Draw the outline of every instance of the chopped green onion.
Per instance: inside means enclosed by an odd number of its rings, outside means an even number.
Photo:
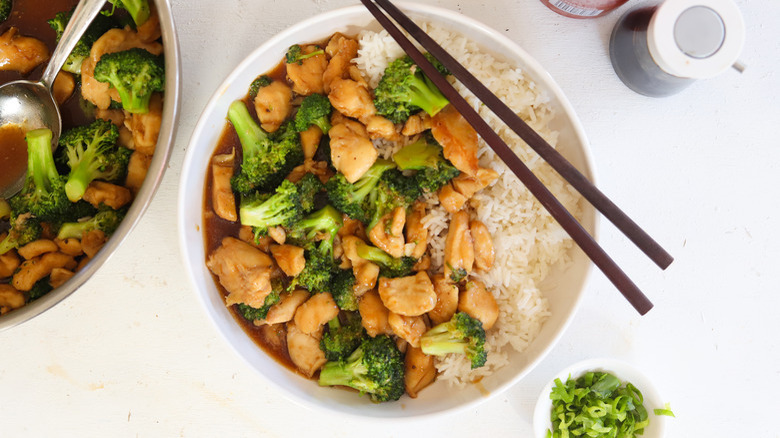
[[[642,434],[649,423],[648,413],[643,404],[642,392],[631,383],[623,385],[619,379],[612,374],[600,372],[587,372],[575,380],[568,378],[565,384],[559,379],[555,379],[550,395],[553,404],[551,412],[552,430],[547,431],[547,438],[601,437],[614,438],[632,438]],[[665,409],[655,409],[654,414],[674,416],[667,403]]]
[[[675,416],[670,407],[670,403],[666,403],[663,409],[654,409],[653,411],[655,415],[662,415],[666,416],[675,417]]]

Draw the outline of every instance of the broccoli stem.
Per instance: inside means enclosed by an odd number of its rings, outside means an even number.
[[[415,74],[410,81],[410,87],[414,92],[410,97],[409,103],[421,108],[432,117],[449,104],[448,100],[428,78],[424,76]]]
[[[118,0],[121,6],[128,11],[137,27],[143,24],[149,19],[151,13],[148,0]]]
[[[363,365],[362,356],[362,351],[358,348],[359,357],[355,357],[354,353],[345,361],[338,361],[328,362],[320,369],[319,386],[332,386],[336,385],[349,386],[359,390],[364,390],[371,389],[366,386],[365,388],[360,388],[359,381],[355,381],[368,373],[368,369]]]
[[[261,142],[268,141],[268,136],[253,119],[243,101],[237,100],[230,105],[228,112],[228,119],[234,127],[239,138],[242,148],[244,160],[246,160],[250,157],[256,155],[261,149]]]
[[[51,181],[59,178],[51,149],[52,147],[52,133],[50,129],[43,128],[27,132],[26,138],[28,149],[28,173],[31,173],[37,192],[45,192],[47,193],[53,189]]]
[[[439,356],[452,353],[465,354],[469,343],[465,338],[458,339],[453,337],[451,332],[444,325],[439,325],[426,332],[425,337],[421,339],[421,347],[424,353],[428,355],[435,355]]]
[[[123,109],[124,109],[131,113],[138,114],[143,114],[148,113],[150,101],[153,93],[149,93],[141,95],[135,94],[131,88],[120,87],[116,88],[120,96]],[[120,79],[116,75],[112,75],[113,77],[111,82],[116,84],[120,83]]]

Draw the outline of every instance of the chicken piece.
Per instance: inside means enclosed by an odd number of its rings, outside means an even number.
[[[58,105],[62,105],[73,93],[75,89],[75,80],[72,74],[61,70],[57,75],[52,86],[52,92]]]
[[[317,93],[322,94],[324,93],[323,75],[327,67],[328,62],[324,53],[301,60],[300,62],[286,63],[287,78],[293,85],[293,90],[296,94],[306,96]],[[301,47],[304,54],[309,54],[322,49],[318,46],[314,45],[306,45]]]
[[[338,315],[339,309],[329,291],[315,294],[302,304],[298,308],[293,319],[297,328],[306,334],[319,333],[323,325]]]
[[[406,213],[404,207],[397,207],[394,211],[383,216],[373,228],[369,232],[369,239],[374,245],[397,259],[404,256],[404,252],[405,244],[403,234],[403,230],[406,219]]]
[[[296,289],[290,292],[282,294],[279,302],[270,307],[264,320],[255,321],[255,324],[278,324],[287,322],[292,320],[299,306],[309,299],[310,295],[308,291],[301,289]]]
[[[19,255],[28,260],[49,252],[56,252],[59,248],[54,241],[47,239],[38,239],[21,247],[17,250]]]
[[[389,312],[383,303],[377,292],[372,290],[364,294],[359,301],[358,309],[362,320],[362,325],[369,336],[374,337],[381,334],[388,334],[392,333],[388,323]]]
[[[374,263],[361,258],[357,253],[357,244],[364,242],[356,236],[345,236],[342,240],[342,248],[345,258],[349,260],[356,280],[352,291],[359,297],[376,286],[376,282],[378,277],[380,268]]]
[[[290,114],[292,109],[292,90],[284,83],[280,81],[274,81],[267,86],[260,88],[254,100],[254,104],[257,116],[261,124],[261,128],[267,132],[275,132]]]
[[[343,226],[338,230],[338,235],[342,237],[347,236],[354,236],[359,237],[362,241],[361,235],[365,237],[365,227],[363,223],[359,220],[353,219],[345,214],[343,216]]]
[[[159,18],[154,2],[150,1],[149,3],[150,13],[149,18],[144,23],[137,27],[138,38],[145,42],[150,42],[158,40],[162,35]]]
[[[411,276],[396,278],[390,278],[380,277],[379,281],[378,290],[380,296],[385,307],[392,312],[405,316],[419,316],[431,311],[435,307],[437,298],[433,285],[427,273],[423,271]]]
[[[233,168],[232,163],[227,165],[212,163],[212,206],[215,213],[223,219],[233,222],[238,220],[235,198],[230,181],[233,176]]]
[[[419,259],[426,253],[428,240],[428,230],[424,225],[422,221],[426,214],[426,207],[424,202],[418,202],[413,203],[411,210],[407,215],[405,232],[406,242],[406,246],[412,248],[404,255]]]
[[[484,329],[488,330],[493,327],[499,315],[499,307],[493,295],[487,290],[482,282],[473,279],[466,284],[465,290],[461,291],[458,298],[458,310],[466,313],[470,316],[480,321]]]
[[[96,64],[104,54],[119,52],[134,48],[142,48],[155,55],[160,55],[163,51],[163,45],[156,41],[150,41],[146,42],[140,38],[138,33],[127,27],[123,29],[111,29],[101,36],[92,46],[89,57],[82,62],[82,82],[81,87],[82,97],[91,102],[101,109],[108,109],[112,101],[121,102],[118,92],[106,83],[99,82],[94,77],[94,68]]]
[[[365,88],[369,88],[368,83],[358,67],[353,64],[349,64],[347,71],[347,77],[353,80]]]
[[[329,131],[332,165],[343,174],[348,182],[355,183],[376,161],[378,154],[363,125],[353,120],[347,120],[342,123],[333,126]]]
[[[63,268],[54,268],[50,274],[49,283],[53,288],[57,288],[66,282],[76,274],[74,272]]]
[[[286,239],[286,232],[284,228],[280,226],[276,226],[274,227],[270,227],[267,231],[267,235],[275,242],[280,245],[285,243]]]
[[[433,357],[424,354],[420,348],[411,347],[406,350],[404,361],[404,381],[407,394],[412,398],[416,398],[418,393],[434,381],[437,373],[434,363]]]
[[[410,346],[415,347],[420,347],[420,337],[426,332],[428,328],[423,317],[421,316],[404,316],[391,312],[388,314],[388,323],[395,335],[407,341]]]
[[[328,97],[334,109],[348,117],[358,119],[365,123],[372,116],[376,115],[376,109],[374,105],[372,97],[368,89],[352,79],[336,79],[332,82]]]
[[[91,259],[96,255],[106,242],[107,238],[104,232],[100,230],[92,230],[83,234],[81,240],[82,251]]]
[[[244,303],[252,307],[261,308],[264,304],[265,299],[272,290],[270,279],[273,268],[273,261],[268,255],[255,247],[233,237],[224,237],[221,246],[209,255],[207,265],[211,272],[219,278],[220,283],[229,294],[226,299],[226,304],[230,305],[240,303]]]
[[[279,268],[287,275],[291,277],[295,277],[303,270],[305,266],[304,249],[293,245],[284,244],[280,245],[272,245],[270,248],[271,253]]]
[[[431,129],[431,118],[426,112],[422,111],[409,117],[406,121],[401,131],[401,134],[408,137],[421,133],[427,130]]]
[[[468,199],[455,190],[451,183],[448,183],[441,188],[438,193],[439,202],[444,207],[446,211],[453,214],[461,210]]]
[[[21,263],[20,259],[15,250],[11,250],[1,255],[0,256],[0,278],[11,277]]]
[[[457,311],[459,291],[458,287],[441,274],[435,274],[432,279],[437,299],[435,307],[427,313],[434,325],[436,325],[449,321]]]
[[[38,281],[51,274],[52,270],[56,268],[62,268],[74,263],[73,257],[57,252],[50,252],[38,257],[23,262],[14,275],[11,282],[12,286],[17,290],[22,291],[29,291],[34,285]]]
[[[116,210],[131,202],[133,197],[132,193],[127,188],[102,181],[95,180],[89,184],[83,196],[83,200],[92,204],[95,208],[99,208],[102,203]]]
[[[358,44],[356,40],[346,37],[340,34],[336,34],[330,40],[325,50],[331,57],[323,74],[323,83],[325,92],[330,94],[332,82],[338,79],[348,77],[351,60],[357,56]]]
[[[259,249],[265,253],[270,253],[270,247],[274,241],[268,235],[256,237],[253,230],[252,226],[242,226],[239,230],[239,239]]]
[[[286,324],[282,323],[276,324],[261,324],[259,329],[262,340],[264,345],[269,347],[275,351],[287,351],[287,329]],[[258,325],[259,320],[254,320],[255,325]]]
[[[462,173],[454,178],[451,182],[453,188],[467,199],[471,198],[474,194],[483,189],[498,178],[498,174],[495,170],[487,168],[479,168],[477,172],[476,176],[470,176]]]
[[[0,71],[16,71],[23,75],[25,75],[44,62],[49,58],[49,51],[45,43],[35,38],[18,35],[18,29],[15,27],[10,27],[7,31],[0,36]]]
[[[95,118],[100,119],[107,120],[111,122],[119,128],[124,126],[125,114],[123,110],[119,109],[103,109],[95,108]]]
[[[371,139],[377,139],[381,138],[393,141],[398,141],[402,138],[396,130],[395,125],[389,120],[384,117],[378,115],[374,115],[367,118],[365,122],[367,131]]]
[[[312,125],[307,129],[300,133],[300,138],[305,160],[311,160],[315,155],[320,143],[323,133],[321,129],[316,125]]]
[[[348,121],[350,121],[353,119],[350,119],[344,115],[337,111],[332,111],[330,121],[332,126],[333,126],[344,123]]]
[[[442,145],[444,157],[450,161],[457,169],[469,175],[476,175],[479,168],[477,155],[479,146],[477,133],[471,126],[452,105],[448,105],[431,119],[431,132],[436,140]]]
[[[124,124],[124,119],[123,117],[122,125],[118,127],[119,133],[119,137],[117,141],[119,145],[127,148],[133,150],[135,149],[135,145],[133,139],[133,134]],[[124,117],[124,111],[123,114]]]
[[[10,311],[24,306],[25,302],[25,297],[23,293],[17,290],[12,286],[8,284],[0,284],[0,314],[4,314]]]
[[[142,186],[149,169],[153,157],[142,153],[138,151],[134,151],[131,156],[128,165],[128,170],[125,182],[125,186],[131,191],[134,196],[138,194],[138,192]]]
[[[153,93],[149,105],[149,109],[147,113],[137,114],[125,113],[126,115],[124,122],[125,126],[129,129],[132,134],[132,143],[135,150],[150,156],[154,155],[162,121],[163,99],[161,93]]]
[[[305,159],[303,164],[295,167],[286,178],[291,182],[296,183],[302,179],[307,173],[310,173],[318,177],[318,178],[323,184],[327,182],[333,174],[326,161],[315,161],[311,159]]]
[[[320,342],[321,334],[317,333],[313,335],[304,332],[298,329],[295,323],[292,321],[287,323],[287,350],[291,360],[302,373],[310,378],[327,362],[324,353],[320,348]]]
[[[65,254],[70,255],[75,257],[83,254],[82,244],[80,240],[75,238],[63,239],[65,240],[57,239],[54,240],[58,247],[60,252]]]
[[[469,228],[469,215],[464,211],[458,211],[452,217],[447,236],[445,240],[445,248],[444,257],[445,261],[444,272],[445,277],[453,281],[458,282],[469,273],[472,271],[474,260],[474,249],[473,240]]]
[[[492,267],[495,259],[495,253],[492,238],[486,225],[480,221],[474,220],[470,222],[469,227],[473,241],[474,247],[474,263],[476,268],[487,271]]]

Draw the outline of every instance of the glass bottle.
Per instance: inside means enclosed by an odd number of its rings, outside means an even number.
[[[542,3],[552,10],[567,17],[583,19],[584,18],[596,18],[604,15],[627,2],[629,0],[541,0]]]

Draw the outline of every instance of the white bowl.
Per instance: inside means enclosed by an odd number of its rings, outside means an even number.
[[[533,419],[534,437],[539,438],[546,437],[547,430],[552,427],[550,416],[552,405],[550,394],[556,378],[565,383],[568,378],[575,379],[590,371],[608,372],[616,376],[623,383],[630,382],[643,394],[643,405],[647,410],[650,421],[641,438],[663,438],[665,434],[667,417],[655,415],[652,410],[664,408],[664,403],[652,381],[636,367],[624,361],[607,358],[599,358],[582,361],[568,367],[553,377],[541,392],[535,407]]]
[[[226,307],[205,264],[203,225],[204,180],[211,155],[223,129],[229,104],[245,95],[249,85],[256,76],[275,67],[291,44],[323,40],[336,31],[350,35],[366,28],[377,30],[381,28],[361,5],[335,10],[309,19],[293,26],[267,41],[247,57],[226,79],[210,99],[193,133],[185,159],[179,187],[179,233],[183,257],[191,280],[209,318],[234,350],[262,375],[279,388],[285,396],[308,407],[330,409],[353,415],[390,418],[423,416],[471,407],[501,392],[525,376],[554,346],[571,320],[578,306],[591,263],[581,251],[571,251],[572,264],[565,269],[560,268],[545,285],[552,315],[544,325],[539,335],[524,353],[510,353],[511,365],[505,367],[476,385],[461,389],[450,388],[446,383],[437,382],[413,400],[405,397],[399,402],[376,405],[352,392],[324,388],[286,369],[265,353],[247,336]],[[559,144],[569,146],[560,150],[586,175],[591,176],[591,163],[585,134],[573,110],[560,89],[540,65],[511,41],[483,24],[449,10],[409,3],[398,3],[415,20],[434,21],[465,34],[496,56],[516,64],[543,89],[547,91],[557,115],[553,127],[561,132]],[[595,228],[595,216],[590,206],[586,206],[583,224],[593,235]]]

